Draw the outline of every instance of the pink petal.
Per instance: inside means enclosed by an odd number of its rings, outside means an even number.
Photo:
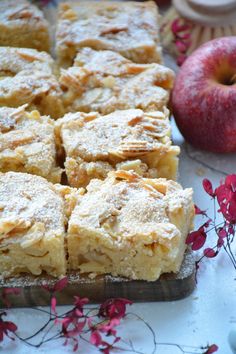
[[[217,345],[213,344],[214,345],[209,346],[207,350],[204,354],[211,354],[215,353],[219,349]]]
[[[217,247],[220,248],[224,245],[224,239],[223,238],[219,238],[217,242]]]
[[[235,192],[236,190],[236,174],[231,174],[233,175],[228,175],[225,180],[225,184],[226,186],[230,186],[233,192]]]
[[[90,343],[96,346],[97,347],[101,344],[102,340],[102,338],[98,331],[93,331],[90,337]]]
[[[205,243],[206,239],[206,235],[202,233],[201,234],[200,233],[196,239],[195,239],[194,243],[193,243],[191,248],[195,251],[196,250],[200,250],[198,249],[202,248]]]
[[[55,297],[52,297],[51,302],[51,307],[52,313],[56,314],[56,304],[57,302]]]
[[[182,34],[177,34],[179,35],[177,36],[183,40],[189,39],[191,34],[189,33],[180,33]],[[191,43],[191,41],[188,41],[188,45],[192,44]]]
[[[204,251],[204,255],[208,258],[214,258],[217,254],[218,253],[211,248],[206,248]]]
[[[231,223],[228,228],[228,230],[229,234],[234,235],[235,231],[233,226]]]
[[[187,50],[188,48],[188,47],[186,43],[180,40],[176,40],[175,43],[176,46],[179,52],[184,54]]]
[[[214,195],[215,195],[213,191],[212,184],[208,179],[204,179],[202,183],[203,185],[203,187],[207,194],[208,194],[212,197],[214,197]]]
[[[67,286],[68,282],[68,278],[66,277],[61,278],[63,279],[58,280],[54,286],[54,292],[58,292],[57,291],[59,292],[64,289]]]
[[[207,212],[202,210],[196,205],[194,205],[195,211],[195,215],[202,215],[207,216],[206,213]]]
[[[133,303],[129,300],[121,298],[116,298],[118,299],[110,299],[106,300],[103,304],[101,304],[99,311],[99,316],[103,317],[107,317],[111,319],[115,317],[119,319],[120,318],[124,317],[126,312],[126,305],[130,305]]]
[[[200,228],[199,230],[191,232],[187,237],[186,242],[186,244],[191,244],[192,251],[193,250],[199,250],[204,244],[206,240],[206,234],[204,230]]]
[[[217,188],[216,187],[215,194],[217,197],[218,204],[219,204],[221,209],[226,206],[229,202],[232,196],[232,192],[230,188],[223,184]]]
[[[218,237],[223,238],[227,237],[227,233],[225,229],[223,228],[221,228],[218,232]]]
[[[4,323],[5,327],[8,331],[15,332],[17,329],[17,327],[13,322],[7,321],[5,322]]]
[[[178,18],[174,19],[171,25],[171,31],[172,31],[174,35],[178,35],[180,32],[184,32],[190,30],[191,28],[191,26],[187,23],[182,21]]]
[[[235,224],[236,220],[236,195],[234,194],[233,194],[231,199],[229,203],[228,210],[228,215],[226,219],[228,221]]]
[[[174,20],[171,25],[171,29],[174,34],[178,33],[178,32],[181,28],[181,26],[179,24],[179,18],[178,18]]]
[[[88,302],[89,304],[89,299],[87,298],[81,298],[77,296],[74,296],[75,302],[74,300],[74,304],[76,307],[78,312],[78,316],[80,311],[80,316],[84,315],[83,314],[83,310],[85,304],[86,305]]]
[[[78,349],[78,340],[75,339],[75,343],[73,347],[73,351],[76,352]]]

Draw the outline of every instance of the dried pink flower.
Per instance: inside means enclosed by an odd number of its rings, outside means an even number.
[[[207,248],[205,249],[204,250],[204,254],[207,258],[211,258],[215,257],[218,253],[218,252],[211,248]]]
[[[200,209],[198,206],[194,205],[195,211],[195,215],[200,215],[207,216],[206,211]]]
[[[104,317],[111,318],[109,319],[116,318],[120,319],[124,317],[126,313],[126,305],[132,305],[132,301],[125,299],[121,298],[118,298],[114,299],[110,299],[106,300],[103,304],[101,304],[99,311],[99,316]]]
[[[200,250],[198,249],[202,248],[205,243],[207,236],[203,226],[202,226],[196,231],[194,231],[188,234],[186,241],[186,244],[191,245],[191,249],[195,251],[196,250]]]
[[[203,353],[205,354],[211,354],[215,353],[219,349],[217,345],[213,344],[214,345],[211,345],[208,347],[206,352]]]
[[[0,342],[2,342],[4,338],[4,336],[6,336],[11,339],[14,340],[14,338],[9,335],[9,332],[14,333],[16,332],[17,328],[17,327],[13,322],[9,321],[4,321],[2,317],[7,315],[6,312],[1,312],[0,315]]]
[[[171,25],[171,29],[174,39],[173,38],[173,43],[175,44],[178,55],[177,56],[177,63],[180,67],[183,64],[187,57],[187,52],[191,44],[191,30],[192,26],[190,23],[183,19],[178,18],[173,21]]]
[[[203,187],[207,194],[208,194],[212,197],[216,196],[215,195],[213,191],[212,184],[208,179],[204,179],[202,183],[203,185]]]
[[[205,191],[208,195],[214,199],[214,220],[212,220],[208,217],[206,212],[195,206],[195,211],[196,215],[203,215],[209,219],[197,230],[192,232],[187,236],[186,243],[191,246],[192,250],[198,250],[203,247],[208,236],[207,235],[209,232],[215,230],[216,239],[212,236],[210,240],[215,243],[210,247],[204,249],[202,257],[197,261],[196,265],[198,270],[199,264],[203,257],[209,258],[213,258],[217,256],[221,249],[225,250],[236,270],[236,257],[231,247],[235,237],[236,221],[236,174],[233,174],[226,177],[214,191],[212,185],[212,184],[208,179],[204,179],[202,183]],[[218,226],[216,223],[216,212],[224,220]],[[220,208],[216,211],[216,200]]]
[[[62,291],[68,284],[68,279],[66,276],[60,279],[51,287],[46,284],[43,284],[42,287],[49,292],[53,293]]]

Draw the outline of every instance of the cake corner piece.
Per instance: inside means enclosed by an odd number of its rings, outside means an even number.
[[[24,173],[9,172],[5,173],[0,173],[0,273],[3,278],[18,276],[23,273],[38,276],[44,272],[50,276],[59,277],[66,274],[66,264],[65,243],[66,231],[65,227],[69,216],[75,204],[73,200],[75,196],[70,200],[69,194],[73,195],[76,192],[67,186],[59,188],[41,177]]]

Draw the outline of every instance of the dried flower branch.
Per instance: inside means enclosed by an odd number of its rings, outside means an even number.
[[[195,206],[195,211],[196,215],[201,215],[207,219],[197,230],[190,233],[187,238],[186,243],[191,246],[193,251],[203,249],[203,253],[196,263],[196,268],[199,269],[199,264],[203,258],[214,258],[223,250],[226,252],[233,266],[236,271],[236,256],[232,248],[233,243],[235,239],[236,217],[236,174],[232,174],[227,176],[220,184],[217,188],[213,189],[212,183],[208,179],[204,179],[202,184],[205,191],[209,196],[213,203],[214,216],[211,220],[206,211],[202,211],[199,207]],[[215,238],[211,237],[211,247],[204,247],[209,234],[211,232],[214,231]],[[220,219],[220,222],[216,221]]]
[[[71,344],[74,352],[78,350],[82,340],[97,348],[101,353],[108,354],[116,350],[122,351],[127,353],[146,354],[136,349],[131,341],[125,341],[117,334],[117,328],[120,324],[122,320],[134,318],[144,324],[149,331],[153,339],[153,351],[149,354],[153,354],[157,352],[157,347],[162,345],[178,348],[181,353],[188,354],[196,353],[201,354],[211,354],[219,349],[215,344],[204,347],[192,347],[171,343],[158,343],[156,339],[156,335],[150,324],[136,314],[127,312],[127,306],[133,305],[131,301],[124,298],[108,299],[103,303],[95,308],[87,307],[90,299],[75,296],[72,308],[61,315],[57,306],[57,293],[62,291],[67,285],[68,281],[65,276],[54,284],[53,288],[43,284],[43,288],[50,293],[50,309],[48,310],[35,307],[34,310],[44,312],[47,318],[41,328],[28,337],[23,338],[18,332],[17,325],[9,321],[4,321],[3,317],[7,315],[5,311],[0,314],[0,343],[7,337],[13,340],[17,339],[32,347],[38,348],[47,343],[54,340],[62,339],[65,346]],[[7,307],[11,306],[7,295],[15,295],[19,294],[19,289],[5,289],[3,293],[2,300]]]
[[[8,321],[4,321],[3,316],[5,316],[8,314],[5,312],[0,312],[0,342],[4,340],[4,336],[6,336],[11,339],[14,340],[14,337],[10,336],[9,333],[15,333],[17,329],[17,326],[12,322]]]

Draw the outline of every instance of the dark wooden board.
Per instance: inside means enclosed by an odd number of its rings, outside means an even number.
[[[88,297],[92,303],[97,303],[109,298],[118,297],[123,297],[137,302],[168,301],[181,299],[191,294],[195,286],[195,269],[193,255],[188,251],[185,255],[180,271],[176,274],[172,273],[164,274],[156,282],[138,281],[131,280],[124,278],[105,276],[98,276],[94,279],[73,273],[68,274],[68,286],[57,294],[57,301],[59,305],[63,305],[72,304],[73,300],[73,296]],[[0,281],[0,295],[4,288],[11,287],[22,289],[19,295],[9,295],[13,307],[45,306],[49,304],[49,293],[40,285],[45,284],[53,285],[56,280],[48,276],[41,276],[35,277],[27,275]]]

